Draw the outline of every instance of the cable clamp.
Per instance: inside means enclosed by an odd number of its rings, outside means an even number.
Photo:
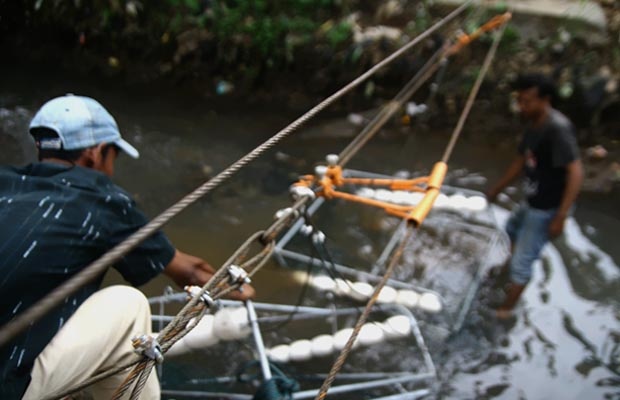
[[[301,227],[299,230],[300,234],[307,237],[311,235],[313,233],[314,229],[313,225],[305,224],[301,226]]]
[[[141,334],[143,335],[136,336],[132,338],[132,344],[134,348],[134,352],[155,361],[159,364],[163,363],[164,358],[162,350],[160,345],[155,337],[147,334]]]
[[[227,270],[229,275],[229,282],[232,286],[232,284],[238,284],[242,285],[251,283],[251,280],[248,274],[244,269],[239,266],[233,264],[228,266]]]
[[[300,198],[304,197],[308,197],[313,200],[316,196],[313,190],[310,188],[306,186],[299,185],[295,185],[290,188],[290,192],[291,196],[294,200],[298,200]]]
[[[291,207],[286,207],[288,208],[281,209],[276,212],[274,218],[275,219],[277,220],[291,217],[291,215],[294,219],[299,217],[299,211],[294,209]]]
[[[328,154],[326,157],[326,161],[328,166],[333,167],[337,166],[339,161],[339,156],[336,154]]]
[[[312,239],[313,243],[317,244],[321,244],[325,243],[326,237],[326,236],[322,231],[316,230],[312,235]]]
[[[217,306],[216,301],[211,297],[209,292],[205,291],[201,296],[200,293],[203,290],[197,286],[184,286],[184,290],[193,298],[200,295],[200,298],[207,307],[212,310],[218,307]]]

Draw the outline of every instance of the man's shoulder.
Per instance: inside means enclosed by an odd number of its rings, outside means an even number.
[[[550,114],[549,123],[553,130],[557,132],[574,134],[574,126],[570,119],[564,114],[558,110],[552,109]]]

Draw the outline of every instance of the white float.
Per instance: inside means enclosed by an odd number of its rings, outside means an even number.
[[[365,282],[352,282],[351,285],[350,297],[356,300],[360,301],[364,301],[368,300],[374,291],[374,288],[369,284]]]
[[[377,344],[385,340],[385,336],[384,331],[379,324],[372,323],[364,324],[360,330],[357,340],[361,346],[368,346]]]
[[[316,275],[311,278],[311,285],[315,288],[322,291],[328,291],[333,292],[336,288],[336,283],[333,279],[328,276],[324,275]]]
[[[306,361],[313,357],[324,357],[334,353],[343,349],[351,336],[353,332],[353,328],[345,328],[336,332],[333,336],[326,334],[319,335],[310,340],[303,339],[295,341],[289,345],[279,345],[266,350],[267,356],[273,361],[285,363],[291,361]],[[404,338],[410,335],[412,331],[410,319],[404,315],[395,315],[380,323],[375,322],[363,324],[353,346],[354,349],[363,346],[371,346],[390,339]]]
[[[350,337],[353,332],[353,328],[346,328],[336,332],[334,336],[334,349],[338,351],[342,350],[344,348]],[[359,343],[357,339],[353,347],[358,347]]]
[[[456,194],[448,197],[448,207],[455,210],[459,210],[466,209],[467,207],[467,200],[468,200],[464,195],[460,194]]]
[[[339,296],[342,296],[349,297],[351,293],[351,282],[338,278],[337,278],[333,281],[335,281],[335,286],[334,293]]]
[[[303,339],[292,342],[289,346],[290,348],[289,356],[291,361],[304,361],[308,360],[312,358],[312,345],[310,340]]]
[[[367,301],[374,291],[374,287],[370,284],[365,282],[354,282],[337,278],[335,280],[326,275],[314,275],[309,278],[306,272],[295,272],[293,275],[296,281],[300,283],[305,283],[308,279],[311,286],[320,291],[328,291],[340,296],[347,297],[359,301]],[[438,312],[442,310],[442,304],[440,299],[436,294],[432,293],[419,294],[413,290],[407,289],[396,290],[395,288],[386,285],[379,294],[377,301],[380,304],[400,304],[408,308],[412,308],[416,307],[421,308],[428,312]],[[424,300],[421,300],[422,296],[424,296]]]
[[[330,335],[324,334],[316,337],[311,340],[311,352],[314,357],[323,357],[332,354],[334,350],[334,338]]]
[[[396,303],[404,306],[408,308],[412,308],[417,307],[420,296],[417,292],[407,289],[402,289],[398,291],[396,298]]]
[[[450,209],[460,211],[468,211],[479,212],[485,210],[488,204],[484,197],[476,195],[469,197],[459,193],[448,196],[441,192],[434,203],[434,208],[441,209]],[[368,188],[362,188],[357,191],[357,195],[364,197],[386,202],[397,204],[414,206],[420,203],[425,194],[420,192],[398,191],[392,191],[385,189],[379,189],[375,190]]]
[[[205,315],[195,327],[186,335],[182,339],[178,341],[167,351],[166,355],[175,356],[206,348],[207,347],[215,345],[219,342],[219,338],[214,333],[214,315]]]
[[[266,351],[267,355],[271,360],[275,362],[286,363],[290,361],[290,345],[283,344],[274,347]]]
[[[384,286],[379,293],[378,297],[377,298],[377,302],[381,304],[392,304],[396,302],[397,295],[397,291],[393,288],[388,286]]]
[[[400,338],[408,336],[411,332],[411,324],[409,318],[402,315],[398,315],[388,318],[384,323],[380,324],[384,332],[386,338],[389,339]]]
[[[418,307],[426,311],[435,313],[441,311],[442,307],[441,301],[437,295],[433,293],[425,293],[420,296],[418,303]]]
[[[479,212],[477,211],[482,211],[486,209],[488,205],[487,201],[484,197],[480,196],[473,196],[469,198],[468,197],[467,204],[468,208],[472,211]]]
[[[214,321],[214,332],[215,336],[222,340],[236,340],[246,338],[251,332],[251,328],[248,319],[247,310],[241,306],[237,308],[226,308],[222,309],[215,314]]]

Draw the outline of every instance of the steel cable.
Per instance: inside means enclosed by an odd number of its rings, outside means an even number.
[[[383,276],[377,285],[364,310],[357,322],[350,337],[332,367],[327,377],[323,383],[315,399],[322,400],[327,396],[328,391],[347,358],[363,325],[366,321],[375,303],[380,292],[392,274],[396,264],[400,259],[408,241],[416,228],[413,224],[409,223],[403,239],[395,253],[394,252],[389,264]],[[465,122],[469,114],[482,82],[487,73],[494,58],[506,25],[503,25],[499,32],[496,33],[493,43],[487,54],[482,67],[475,83],[471,91],[467,102],[463,110],[442,158],[442,162],[447,162],[461,133]]]
[[[42,300],[5,325],[0,330],[0,346],[4,345],[33,321],[37,320],[69,295],[98,276],[108,267],[112,265],[183,210],[216,187],[246,165],[274,146],[308,120],[367,79],[379,70],[442,27],[465,10],[472,0],[469,0],[420,35],[313,108],[265,142],[166,210],[146,225],[60,286]],[[164,352],[192,328],[186,329],[189,320],[196,317],[195,312],[190,311],[198,306],[200,297],[207,291],[222,282],[226,272],[224,268],[231,264],[227,262],[214,275],[198,294],[189,301],[177,316],[159,335]],[[71,393],[128,368],[138,363],[128,378],[123,394],[144,368],[144,361],[134,361],[126,365],[103,373],[64,393]],[[291,217],[290,215],[277,220],[267,231],[269,235],[261,234],[263,240],[272,239],[283,228]],[[256,273],[270,258],[265,255],[249,275]],[[301,209],[307,202],[309,198],[300,198],[295,205],[295,209]],[[353,150],[349,149],[347,157],[351,157],[369,139],[366,139]],[[135,395],[139,396],[142,386],[138,386],[134,391]],[[222,296],[235,288],[229,288],[219,293]],[[201,312],[204,305],[200,305],[198,312]],[[272,254],[273,242],[271,248],[267,253]]]
[[[136,232],[54,290],[40,301],[0,328],[0,348],[6,344],[29,325],[38,320],[56,306],[62,303],[65,298],[98,277],[110,266],[116,262],[151,235],[161,228],[172,218],[225,181],[245,166],[260,156],[321,111],[352,90],[378,71],[441,28],[464,11],[473,0],[467,0],[466,2],[418,36],[314,107],[246,155],[170,207]]]

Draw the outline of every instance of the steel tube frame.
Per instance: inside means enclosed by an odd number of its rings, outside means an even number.
[[[365,381],[335,386],[329,391],[335,394],[350,392],[381,387],[386,387],[401,383],[409,383],[425,381],[436,378],[436,371],[435,367],[416,320],[410,310],[400,305],[382,305],[377,307],[375,311],[392,312],[404,315],[409,319],[411,327],[411,335],[422,355],[425,372],[419,373],[397,372],[362,373],[351,373],[339,375],[338,380],[362,380]],[[299,307],[265,303],[253,303],[248,309],[248,317],[251,322],[253,318],[250,309],[260,309],[264,311],[279,312],[291,312],[296,309],[297,313],[312,318],[320,318],[335,312],[339,315],[358,313],[361,308],[353,307],[334,310],[330,308],[308,307]],[[235,393],[212,393],[200,391],[162,390],[162,394],[191,397],[214,398],[222,397],[234,400],[241,400],[252,399],[250,395]],[[186,300],[186,296],[183,292],[149,299],[151,303],[165,304],[167,302]],[[313,389],[295,393],[293,399],[303,399],[313,397],[318,393],[319,389]],[[263,340],[256,340],[255,334],[255,342],[260,359],[265,355],[264,346],[260,349]],[[259,319],[254,312],[254,321],[253,330],[259,330],[258,325]],[[225,306],[238,306],[241,302],[227,300]],[[168,316],[156,315],[152,319],[156,321],[163,320]],[[233,382],[227,377],[216,377],[215,380]],[[264,376],[268,379],[264,370],[266,364],[261,363],[261,367]],[[326,374],[316,374],[312,377],[321,378]]]

